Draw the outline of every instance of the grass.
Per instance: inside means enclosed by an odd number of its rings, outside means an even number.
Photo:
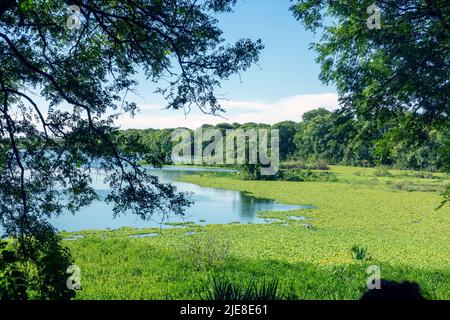
[[[314,205],[315,209],[299,210],[295,212],[265,212],[260,215],[266,218],[278,218],[281,222],[267,224],[187,225],[182,228],[163,229],[141,229],[123,228],[118,230],[88,231],[76,232],[86,238],[66,242],[81,269],[83,290],[76,297],[80,299],[198,299],[199,295],[208,297],[209,291],[204,285],[213,277],[225,277],[236,283],[250,283],[256,277],[277,281],[277,288],[282,292],[288,291],[300,299],[358,299],[365,288],[368,265],[379,265],[383,279],[416,281],[428,296],[435,299],[450,299],[450,244],[449,240],[450,206],[435,210],[441,199],[438,192],[427,189],[423,191],[408,191],[392,188],[392,182],[407,182],[419,185],[433,185],[437,188],[449,182],[444,174],[434,174],[425,178],[412,171],[389,170],[390,175],[375,177],[375,169],[332,166],[330,171],[338,178],[333,182],[241,181],[237,174],[207,173],[184,176],[183,181],[210,187],[240,190],[258,197],[274,199],[284,203]],[[305,216],[314,228],[304,228],[304,222],[288,218],[296,215]],[[128,235],[159,232],[157,237],[130,239]],[[370,259],[355,259],[352,251],[360,258],[370,252]],[[195,235],[186,235],[186,231],[195,231]]]

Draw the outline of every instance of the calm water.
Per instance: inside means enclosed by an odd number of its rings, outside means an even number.
[[[162,222],[164,223],[185,222],[194,222],[198,224],[223,224],[232,222],[249,223],[263,223],[267,221],[257,217],[256,212],[270,210],[281,211],[305,208],[310,206],[296,206],[277,203],[273,200],[256,198],[238,191],[201,187],[193,184],[175,181],[183,175],[196,173],[200,171],[230,171],[228,170],[181,167],[168,167],[161,169],[148,168],[163,181],[174,183],[179,191],[193,192],[191,199],[195,202],[192,206],[188,208],[184,217],[172,216]],[[150,221],[143,221],[139,218],[131,214],[120,216],[114,219],[111,212],[111,207],[100,201],[97,201],[75,215],[68,213],[52,220],[52,224],[59,230],[74,231],[89,229],[95,229],[118,228],[126,226],[139,228],[148,227],[168,227],[161,223],[161,217],[155,217]],[[95,183],[95,187],[101,195],[106,195],[108,191],[99,179]]]

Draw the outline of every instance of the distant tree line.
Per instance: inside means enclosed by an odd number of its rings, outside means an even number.
[[[419,115],[406,112],[400,115],[393,116],[390,121],[384,122],[371,119],[359,118],[342,110],[332,112],[323,108],[319,108],[305,113],[299,122],[291,121],[285,121],[272,125],[254,123],[236,124],[223,123],[216,125],[204,125],[203,129],[213,128],[221,131],[224,136],[227,129],[278,129],[280,137],[280,157],[282,161],[299,161],[310,162],[325,161],[330,164],[337,164],[361,166],[390,166],[403,169],[416,169],[434,171],[443,170],[449,160],[450,140],[450,131],[449,127],[435,128],[428,128],[421,126],[421,119]],[[141,158],[153,163],[168,164],[172,163],[171,155],[173,144],[171,140],[173,129],[128,129],[117,133],[116,137],[122,150],[134,153],[141,153]],[[410,131],[416,132],[414,136]]]

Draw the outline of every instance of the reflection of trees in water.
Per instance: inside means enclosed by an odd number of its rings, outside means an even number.
[[[233,211],[238,213],[241,218],[246,221],[253,221],[256,216],[256,212],[263,210],[270,210],[275,200],[256,198],[248,195],[243,192],[235,192],[235,198],[233,201]]]
[[[192,192],[191,200],[195,202],[186,212],[185,217],[180,217],[171,215],[168,220],[165,216],[164,222],[171,222],[198,221],[198,219],[203,219],[210,223],[226,223],[238,221],[242,223],[257,222],[257,212],[271,210],[289,210],[298,208],[303,206],[294,206],[278,203],[274,200],[257,198],[240,191],[203,187],[198,185],[176,181],[179,176],[196,172],[190,171],[177,171],[172,168],[169,170],[154,170],[155,174],[162,180],[173,183],[177,187],[179,191]],[[155,216],[153,220],[145,221],[141,221],[131,214],[120,215],[114,219],[111,214],[111,206],[101,201],[94,201],[91,205],[81,210],[78,215],[64,214],[60,217],[52,220],[52,224],[58,228],[72,231],[96,228],[96,229],[117,228],[125,226],[143,227],[160,226],[160,216]],[[109,189],[95,189],[103,199],[109,193]],[[99,182],[96,186],[103,188],[105,187]]]
[[[235,214],[239,219],[243,223],[255,221],[256,216],[259,211],[271,210],[275,208],[275,201],[270,199],[256,198],[244,192],[222,189],[207,188],[187,183],[182,183],[175,181],[180,177],[187,174],[196,174],[196,170],[179,170],[170,167],[162,170],[152,170],[161,180],[172,183],[178,187],[180,191],[184,191],[193,192],[193,199],[195,203],[191,209],[194,211],[200,210],[201,211],[212,209],[214,214],[225,214],[223,215]],[[229,204],[232,212],[226,212]],[[223,207],[224,203],[226,203],[227,207]]]
[[[181,177],[182,176],[187,174],[191,174],[191,172],[185,171],[187,172],[182,171],[168,170],[162,169],[164,170],[149,170],[152,175],[156,176],[160,179],[168,182],[172,182],[176,179]]]

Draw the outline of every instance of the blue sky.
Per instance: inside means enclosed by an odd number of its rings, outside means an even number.
[[[334,109],[337,105],[337,96],[334,88],[324,86],[318,78],[320,68],[315,62],[315,53],[309,49],[309,44],[320,36],[304,30],[302,25],[293,16],[289,9],[291,0],[239,0],[232,13],[221,14],[217,17],[225,39],[231,43],[241,38],[261,39],[265,46],[258,64],[253,66],[239,77],[235,76],[224,82],[218,92],[227,98],[222,104],[227,110],[223,118],[204,115],[194,110],[186,116],[182,111],[161,110],[165,104],[163,97],[151,93],[155,90],[155,85],[146,81],[141,81],[138,88],[139,97],[133,96],[142,112],[134,118],[125,117],[120,119],[121,128],[161,128],[182,126],[195,128],[204,123],[235,122],[242,123],[252,121],[272,124],[284,120],[299,120],[304,112],[319,107]]]
[[[224,88],[230,95],[232,99],[251,99],[274,100],[289,96],[318,93],[333,92],[333,88],[325,87],[318,79],[320,68],[314,61],[315,53],[308,49],[310,43],[314,41],[314,33],[305,31],[300,23],[293,16],[289,8],[293,2],[287,0],[240,0],[235,8],[235,12],[219,17],[221,27],[224,32],[225,38],[234,41],[240,38],[247,37],[255,40],[261,37],[266,49],[262,52],[259,66],[253,66],[249,72],[243,74],[243,82],[239,83],[238,78],[223,84]]]
[[[166,103],[161,95],[154,93],[158,86],[147,79],[141,73],[136,77],[139,83],[136,89],[137,94],[128,94],[126,98],[131,102],[136,102],[141,111],[134,117],[124,113],[116,122],[121,129],[136,128],[140,129],[151,128],[167,128],[186,127],[194,129],[204,124],[215,124],[223,122],[238,123],[252,122],[272,124],[287,120],[300,121],[302,114],[307,111],[321,107],[332,110],[338,108],[338,99],[335,88],[323,85],[318,78],[320,67],[315,62],[315,53],[309,49],[310,43],[317,41],[319,36],[304,30],[300,22],[296,21],[289,9],[292,2],[288,0],[239,0],[232,13],[218,14],[219,26],[223,32],[223,38],[232,43],[241,38],[261,39],[266,48],[261,53],[259,62],[241,75],[241,77],[235,76],[224,82],[217,92],[224,100],[220,102],[227,112],[220,117],[206,115],[195,109],[188,114],[178,110],[165,110]],[[42,99],[37,97],[43,107],[48,104]]]

